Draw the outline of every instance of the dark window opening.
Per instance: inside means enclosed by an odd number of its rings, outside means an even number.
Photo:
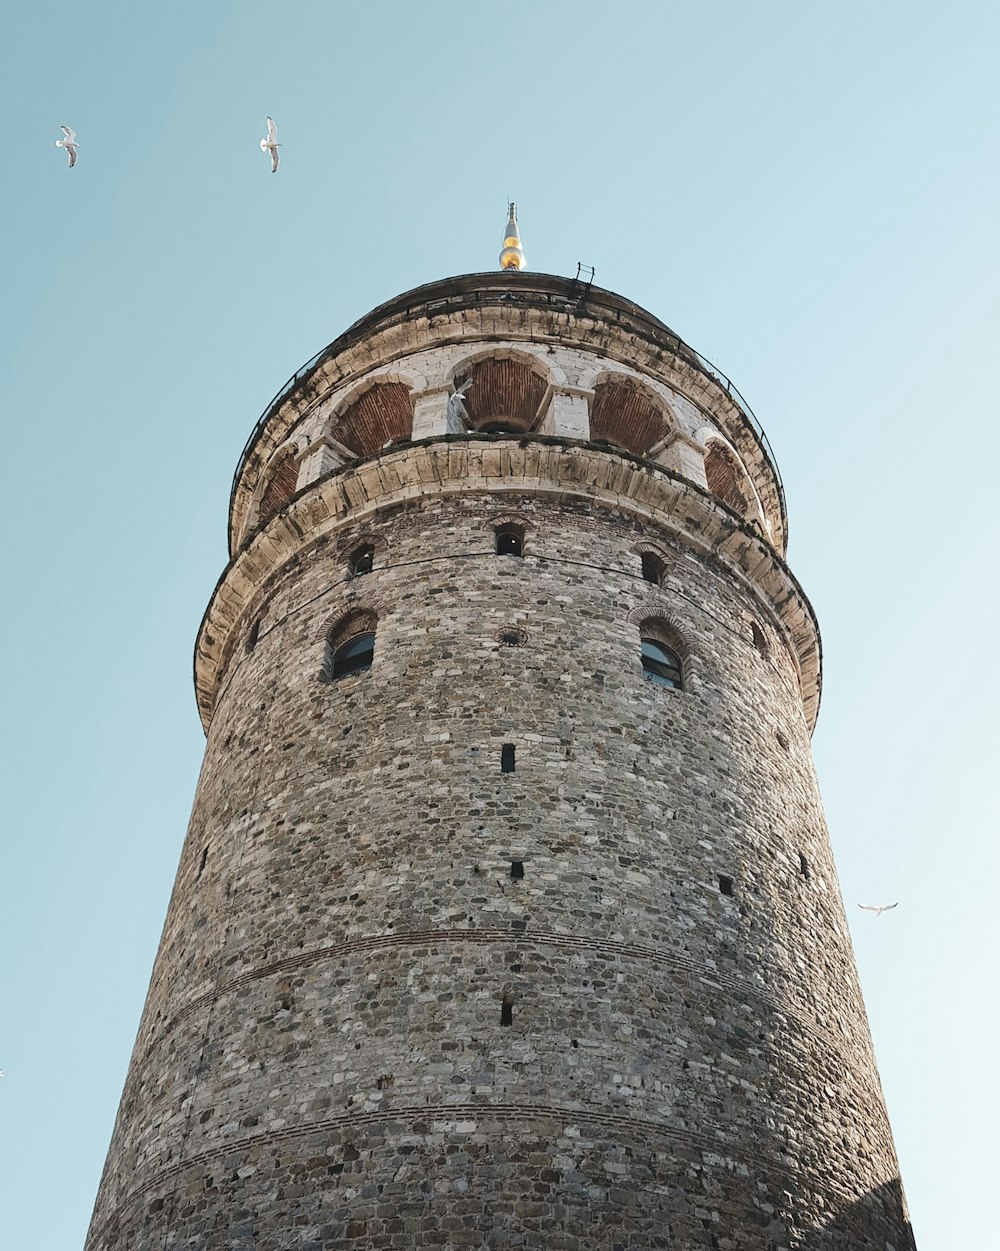
[[[512,1002],[505,996],[502,1002],[501,1009],[501,1018],[500,1022],[501,1026],[512,1026]]]
[[[810,872],[808,862],[806,856],[800,852],[799,854],[800,872],[803,877],[808,880],[810,876]]]
[[[502,745],[501,754],[501,773],[511,773],[515,771],[515,748],[513,744],[507,743]]]
[[[776,731],[776,738],[780,747],[787,752],[789,749],[789,741],[786,735],[780,731]]]
[[[718,879],[720,893],[729,897],[733,896],[733,888],[734,882],[732,877],[719,874]]]
[[[641,652],[642,666],[647,678],[654,683],[676,689],[682,689],[681,663],[679,657],[663,644],[653,639],[643,638],[641,642]]]
[[[369,545],[363,545],[353,552],[350,559],[350,571],[353,576],[360,576],[372,572],[374,561],[374,548]]]
[[[197,874],[197,877],[200,878],[206,866],[207,860],[209,853],[209,848],[207,845],[203,850]]]
[[[645,552],[641,554],[641,564],[642,576],[644,580],[655,585],[659,585],[662,573],[662,564],[653,554]]]
[[[753,643],[760,654],[765,657],[768,655],[768,646],[766,638],[762,630],[756,621],[751,621],[751,631]]]
[[[524,641],[519,633],[514,630],[502,630],[496,638],[502,647],[520,647]]]
[[[370,668],[373,662],[375,634],[371,632],[357,636],[340,647],[334,655],[331,668],[331,678],[335,679],[349,674]]]
[[[496,554],[522,557],[523,553],[521,536],[513,530],[498,530],[496,536]]]
[[[510,875],[513,880],[519,880],[524,878],[524,869],[523,862],[519,861],[511,861]]]
[[[505,433],[521,435],[525,433],[523,429],[509,422],[501,421],[487,422],[478,428],[478,433]]]
[[[253,651],[258,641],[261,624],[261,620],[258,618],[253,623],[247,635],[245,642],[245,652],[248,654]]]

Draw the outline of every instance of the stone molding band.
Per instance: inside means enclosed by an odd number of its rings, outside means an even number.
[[[554,437],[533,435],[516,437],[442,436],[413,443],[330,472],[295,495],[235,554],[219,580],[200,627],[194,655],[195,685],[205,731],[212,719],[230,636],[261,587],[306,543],[405,501],[481,491],[586,499],[588,505],[614,509],[667,528],[694,552],[722,560],[742,583],[769,606],[785,632],[798,663],[802,701],[808,726],[813,727],[818,713],[821,685],[821,646],[814,611],[794,576],[776,550],[711,494],[672,471],[605,448]]]
[[[191,1000],[173,1015],[150,1040],[143,1053],[143,1063],[176,1026],[202,1008],[213,1004],[221,997],[256,982],[313,965],[328,959],[388,949],[453,943],[518,945],[523,944],[543,945],[570,951],[589,951],[626,959],[648,961],[678,972],[693,974],[705,985],[730,992],[739,999],[749,997],[762,1004],[771,1012],[794,1021],[804,1034],[820,1045],[839,1054],[846,1050],[849,1041],[822,1026],[807,1020],[752,982],[727,976],[678,954],[623,941],[593,939],[544,931],[517,931],[488,928],[414,931],[349,940],[339,945],[315,949],[252,969]],[[865,1057],[864,1066],[872,1081],[876,1080],[873,1058]],[[859,1061],[855,1045],[849,1045],[854,1065]]]
[[[589,1107],[560,1107],[552,1105],[468,1103],[405,1105],[398,1108],[340,1115],[268,1131],[228,1141],[165,1166],[121,1200],[91,1238],[90,1245],[98,1245],[129,1207],[189,1170],[260,1147],[293,1141],[310,1136],[372,1125],[411,1122],[410,1133],[433,1132],[430,1126],[421,1131],[415,1127],[427,1121],[446,1126],[454,1122],[483,1121],[527,1122],[531,1121],[558,1122],[571,1127],[588,1124],[601,1128],[627,1131],[630,1142],[645,1143],[650,1136],[702,1154],[702,1167],[719,1168],[720,1164],[730,1175],[740,1171],[750,1184],[772,1172],[797,1189],[804,1185],[801,1169],[792,1167],[772,1152],[765,1155],[743,1152],[722,1127],[715,1127],[709,1134],[671,1127],[659,1121],[632,1117]],[[808,1188],[827,1197],[833,1204],[854,1203],[869,1192],[853,1192],[833,1181],[811,1177]],[[463,1131],[472,1133],[475,1125]]]

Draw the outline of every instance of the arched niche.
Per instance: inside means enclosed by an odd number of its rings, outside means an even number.
[[[272,517],[295,492],[298,474],[298,448],[289,447],[277,453],[266,471],[265,484],[260,496],[257,512],[257,524],[262,525]]]
[[[398,378],[376,381],[347,403],[334,417],[329,427],[329,435],[355,456],[366,456],[378,451],[388,443],[408,440],[412,437],[413,405],[409,386]]]
[[[520,356],[505,354],[489,356],[460,367],[454,373],[454,384],[456,391],[466,382],[471,383],[463,396],[468,428],[476,431],[507,430],[514,432],[527,432],[536,428],[540,415],[540,410],[548,390],[548,382],[534,362]]]
[[[623,449],[635,455],[644,455],[663,441],[673,428],[673,421],[665,403],[654,391],[637,380],[617,375],[606,376],[595,384],[590,417],[590,437],[593,442],[604,442]]]
[[[710,439],[706,445],[704,465],[708,489],[722,501],[746,518],[757,518],[759,512],[754,492],[746,472],[734,453],[718,439]]]

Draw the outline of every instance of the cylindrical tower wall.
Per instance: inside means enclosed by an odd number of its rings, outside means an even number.
[[[87,1248],[413,1247],[642,1248],[908,1248],[912,1243],[810,756],[805,687],[815,694],[817,647],[807,603],[775,552],[699,486],[609,449],[505,435],[431,439],[334,472],[301,493],[235,557],[206,618],[198,655],[209,736],[202,776]],[[327,640],[345,619],[376,622],[372,667],[331,680]],[[650,683],[640,661],[640,638],[659,630],[683,662],[683,690]],[[506,525],[523,537],[523,556],[497,555],[495,536]],[[363,545],[375,552],[371,572],[352,574],[350,557]],[[643,577],[642,552],[655,555],[658,581]]]

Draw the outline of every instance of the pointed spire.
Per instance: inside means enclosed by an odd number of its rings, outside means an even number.
[[[521,245],[516,216],[516,206],[515,202],[509,202],[509,216],[499,260],[501,269],[512,269],[521,270],[526,267],[526,259]]]

